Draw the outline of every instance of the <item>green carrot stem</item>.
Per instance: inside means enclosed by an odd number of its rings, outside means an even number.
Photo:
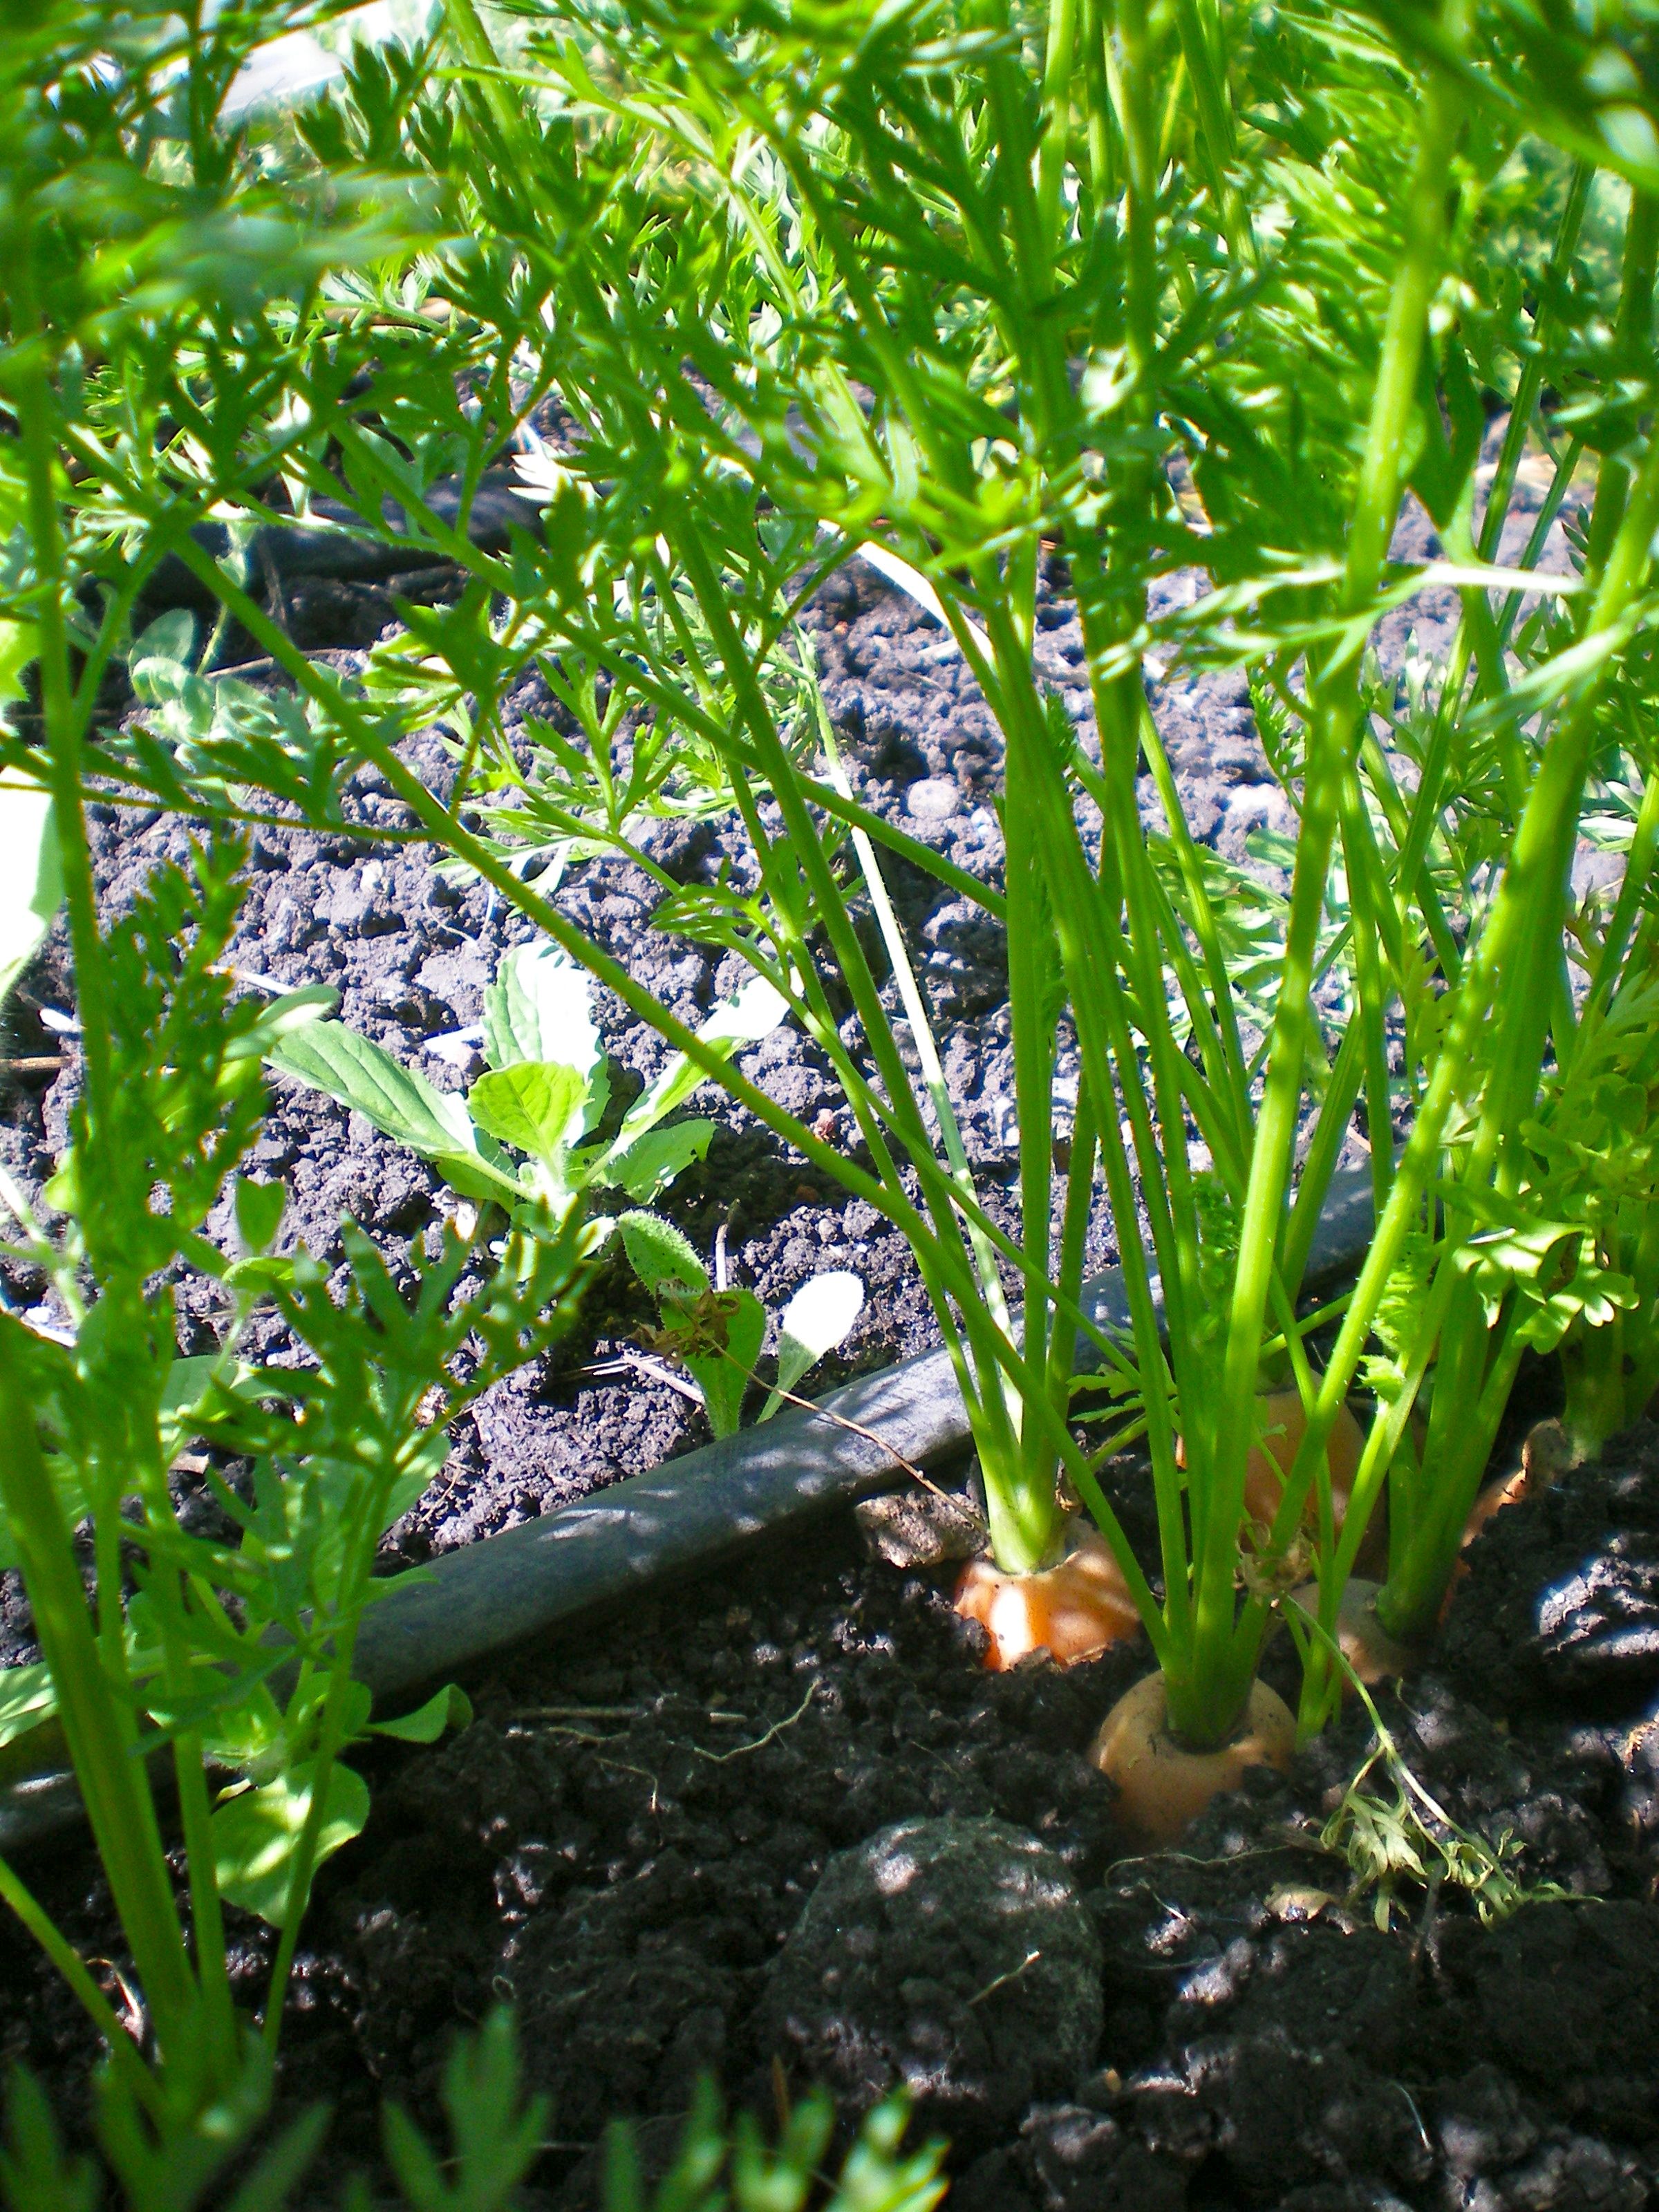
[[[1246,1201],[1230,1315],[1217,1431],[1217,1469],[1196,1556],[1199,1650],[1206,1656],[1210,1678],[1196,1693],[1212,1727],[1222,1713],[1230,1729],[1249,1683],[1244,1655],[1233,1645],[1235,1562],[1265,1311],[1296,1138],[1311,1013],[1314,958],[1342,792],[1359,725],[1358,650],[1351,647],[1320,670],[1314,685],[1302,814],[1280,983]],[[1397,509],[1406,434],[1415,404],[1429,303],[1438,278],[1445,223],[1446,179],[1462,111],[1454,88],[1436,72],[1425,88],[1421,137],[1408,201],[1406,250],[1394,283],[1345,567],[1343,605],[1357,611],[1373,597]],[[1323,1452],[1324,1436],[1315,1449],[1304,1438],[1304,1492]],[[1328,1374],[1320,1405],[1329,1395],[1327,1430],[1340,1402]]]
[[[40,1449],[20,1323],[0,1316],[0,1492],[21,1559],[39,1641],[49,1667],[74,1767],[114,1900],[155,2025],[164,2058],[181,2050],[197,2010],[184,1938],[143,1761],[136,1753],[134,1717],[101,1665],[70,1529]]]

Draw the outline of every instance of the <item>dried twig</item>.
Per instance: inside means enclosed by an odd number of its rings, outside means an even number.
[[[983,2002],[999,1990],[1018,1980],[1042,1954],[1040,1949],[1032,1949],[1019,1966],[996,1977],[968,2001],[969,2008]]]
[[[883,1449],[915,1482],[942,1500],[955,1504],[957,1499],[937,1485],[886,1439],[867,1426],[841,1415],[823,1403],[807,1400],[779,1385],[765,1385],[753,1371],[744,1367],[723,1346],[719,1347],[722,1356],[758,1388],[773,1389],[780,1399],[799,1409],[823,1419]]]

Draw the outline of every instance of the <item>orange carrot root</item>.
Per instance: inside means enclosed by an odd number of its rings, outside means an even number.
[[[1070,1666],[1139,1633],[1141,1622],[1121,1573],[1103,1537],[1091,1528],[1079,1534],[1068,1554],[1052,1568],[1023,1576],[1006,1573],[985,1558],[971,1561],[963,1573],[956,1598],[957,1613],[981,1623],[991,1637],[985,1663],[993,1671],[1005,1671],[1039,1649],[1047,1649],[1059,1664]]]
[[[1574,1462],[1573,1448],[1560,1422],[1551,1419],[1534,1424],[1522,1443],[1521,1466],[1511,1474],[1487,1486],[1474,1502],[1459,1545],[1465,1551],[1498,1511],[1509,1505],[1540,1494]],[[1468,1565],[1461,1558],[1455,1565],[1438,1619],[1443,1626],[1449,1614],[1459,1584],[1468,1576]]]
[[[1254,1684],[1239,1731],[1225,1747],[1209,1752],[1191,1751],[1169,1731],[1164,1680],[1160,1673],[1146,1676],[1114,1705],[1087,1756],[1118,1785],[1117,1818],[1135,1840],[1156,1847],[1172,1845],[1217,1795],[1238,1787],[1248,1769],[1265,1765],[1284,1772],[1289,1766],[1297,1738],[1294,1717],[1277,1694],[1260,1681]]]
[[[1253,1445],[1247,1462],[1244,1511],[1247,1531],[1270,1528],[1279,1508],[1285,1481],[1306,1431],[1306,1419],[1299,1393],[1291,1390],[1265,1394],[1256,1401],[1262,1440]],[[1339,1534],[1343,1526],[1364,1447],[1364,1436],[1353,1414],[1345,1403],[1339,1410],[1326,1445],[1326,1456],[1330,1473],[1334,1525]],[[1374,1512],[1362,1549],[1363,1563],[1370,1565],[1379,1545],[1386,1546],[1385,1523],[1381,1509]],[[1317,1504],[1311,1487],[1304,1510],[1304,1527],[1317,1527]],[[1186,1462],[1178,1438],[1176,1455],[1179,1464]]]
[[[1306,1431],[1306,1418],[1299,1395],[1294,1390],[1267,1395],[1259,1402],[1265,1441],[1253,1446],[1246,1469],[1245,1515],[1251,1523],[1268,1528],[1277,1513],[1287,1477]],[[1364,1436],[1353,1414],[1345,1403],[1339,1410],[1326,1445],[1326,1456],[1330,1473],[1334,1522],[1339,1534],[1342,1529],[1364,1447]],[[1311,1489],[1303,1514],[1305,1526],[1316,1526],[1317,1504]],[[1366,1549],[1370,1547],[1376,1523],[1367,1535]]]
[[[1340,1650],[1358,1679],[1368,1686],[1413,1673],[1424,1656],[1418,1648],[1402,1644],[1388,1632],[1376,1614],[1376,1600],[1379,1585],[1375,1580],[1353,1576],[1345,1587],[1339,1607],[1336,1638]],[[1310,1583],[1291,1593],[1289,1601],[1310,1615],[1316,1615],[1319,1600],[1318,1585]]]

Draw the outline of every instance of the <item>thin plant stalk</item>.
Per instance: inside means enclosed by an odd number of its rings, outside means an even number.
[[[1490,1174],[1516,1095],[1515,1079],[1528,1060],[1550,1002],[1516,985],[1529,951],[1534,970],[1553,956],[1597,705],[1593,672],[1581,678],[1540,760],[1497,897],[1461,979],[1447,1032],[1398,1169],[1393,1189],[1332,1352],[1279,1516],[1284,1524],[1346,1395],[1371,1323],[1408,1231],[1419,1219],[1452,1107],[1480,1054],[1480,1036],[1504,981],[1506,1016],[1498,1068],[1511,1079],[1492,1085],[1464,1181],[1472,1182]],[[1437,1609],[1481,1467],[1440,1473],[1405,1559],[1394,1561],[1377,1611],[1390,1632],[1408,1639],[1423,1634]],[[1615,637],[1644,577],[1650,540],[1659,520],[1659,438],[1644,453],[1585,625],[1587,641]],[[1368,1443],[1329,1579],[1337,1590],[1349,1571],[1391,1456],[1380,1429]],[[1455,1254],[1442,1257],[1406,1392],[1389,1411],[1396,1443],[1451,1302],[1456,1280]],[[1328,1633],[1334,1628],[1334,1606],[1322,1595],[1322,1618]]]
[[[36,1438],[34,1408],[15,1339],[19,1324],[0,1324],[0,1407],[6,1441],[0,1456],[0,1491],[21,1555],[38,1638],[52,1673],[64,1727],[89,1820],[164,2056],[179,2051],[197,2030],[198,2010],[185,1941],[144,1765],[135,1754],[135,1729],[123,1688],[108,1680],[94,1639],[70,1530]]]

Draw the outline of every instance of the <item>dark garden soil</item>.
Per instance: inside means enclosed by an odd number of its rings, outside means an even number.
[[[320,1878],[286,2032],[283,2102],[326,2096],[339,2113],[319,2203],[375,2151],[375,2109],[389,2094],[428,2120],[453,2033],[513,1996],[530,2075],[556,2101],[538,2201],[571,2211],[595,2202],[588,2149],[617,2114],[660,2145],[703,2069],[749,2103],[826,2080],[849,2116],[899,2078],[952,2148],[960,2212],[1148,2212],[1237,2205],[1300,2212],[1634,2212],[1659,2196],[1659,1431],[1646,1429],[1491,1524],[1426,1670],[1382,1708],[1414,1775],[1456,1821],[1510,1851],[1510,1875],[1545,1895],[1490,1928],[1456,1888],[1405,1885],[1387,1929],[1319,1836],[1370,1741],[1364,1715],[1206,1819],[1181,1852],[1133,1858],[1085,1749],[1110,1703],[1150,1662],[1141,1646],[1062,1674],[1044,1660],[992,1677],[948,1602],[949,1571],[904,1572],[865,1558],[851,1516],[829,1517],[711,1578],[652,1596],[479,1674],[474,1726],[431,1752],[374,1753],[371,1826]],[[354,793],[362,836],[259,833],[238,960],[255,975],[339,988],[343,1016],[452,1087],[471,1075],[484,981],[523,924],[395,839],[403,811],[367,776]],[[461,1423],[445,1478],[392,1534],[392,1567],[561,1506],[702,1441],[702,1414],[628,1362],[650,1311],[620,1267],[595,1281],[577,1336]],[[995,732],[942,635],[863,568],[827,590],[815,614],[828,696],[861,794],[968,869],[997,877]],[[931,1323],[903,1247],[866,1206],[847,1204],[743,1115],[724,1109],[710,1157],[664,1203],[704,1251],[724,1226],[735,1273],[775,1304],[819,1268],[854,1267],[870,1293],[857,1333],[812,1387],[922,1347]],[[916,872],[894,867],[895,896],[920,945],[970,1152],[994,1204],[1014,1174],[1005,981],[994,936]],[[450,1201],[422,1164],[325,1101],[279,1085],[254,1170],[289,1182],[292,1231],[328,1253],[349,1212],[389,1245],[422,1234]],[[1233,855],[1253,826],[1292,827],[1261,753],[1242,679],[1204,678],[1161,685],[1155,702],[1195,830]],[[76,1077],[63,950],[54,942],[13,1012],[7,1056],[65,1064],[5,1078],[0,1161],[37,1189],[62,1145]],[[700,1014],[739,980],[713,956],[653,933],[647,879],[617,864],[569,872],[559,902],[684,1015]],[[91,2048],[71,2002],[12,1925],[0,1926],[0,2054],[44,2068],[70,2111]],[[118,1955],[94,1860],[74,1838],[27,1870],[86,1956]],[[387,618],[378,588],[288,580],[287,613],[302,642],[358,651]],[[766,1041],[744,1063],[791,1110],[848,1133],[822,1060],[793,1030]],[[105,895],[117,908],[185,835],[173,822],[97,823]],[[653,855],[687,878],[717,864],[719,824],[663,828]],[[1064,695],[1082,700],[1079,642],[1059,598],[1045,608],[1043,641]],[[660,1058],[653,1039],[600,998],[609,1049],[644,1079]],[[238,1921],[234,1972],[250,2007],[262,1996],[268,1935]],[[26,1605],[8,1584],[0,1659],[32,1656]],[[1132,1534],[1149,1537],[1144,1481],[1126,1464],[1117,1483]],[[52,1323],[42,1285],[11,1275],[7,1296]],[[548,711],[532,683],[514,712]],[[1090,1258],[1113,1256],[1103,1219]]]
[[[570,2211],[596,2203],[582,2151],[617,2113],[639,2118],[647,2149],[669,2142],[701,2069],[768,2112],[777,2085],[829,2081],[848,2113],[901,2077],[955,2148],[953,2204],[966,2212],[1149,2212],[1238,2205],[1310,2212],[1477,2206],[1484,2212],[1638,2212],[1659,2180],[1659,1429],[1647,1427],[1490,1525],[1427,1669],[1382,1708],[1416,1778],[1465,1828],[1510,1847],[1513,1878],[1547,1894],[1488,1928],[1461,1892],[1403,1884],[1388,1933],[1319,1836],[1370,1738],[1358,1713],[1278,1778],[1217,1805],[1178,1852],[1134,1857],[1114,1820],[1112,1788],[1082,1756],[1107,1706],[1148,1664],[1141,1644],[1063,1674],[1042,1658],[1006,1676],[982,1671],[976,1630],[955,1620],[944,1577],[866,1561],[849,1517],[824,1522],[717,1577],[646,1600],[477,1680],[474,1726],[431,1753],[378,1757],[371,1827],[319,1881],[287,2031],[284,2099],[327,2098],[339,2111],[322,2203],[351,2163],[373,2161],[375,2106],[388,2093],[427,2115],[453,2029],[515,1997],[529,2074],[556,2101],[540,2203]],[[74,2008],[18,1932],[0,1933],[4,2048],[64,2078],[91,2054]],[[31,1870],[82,1948],[108,1957],[111,1926],[90,1855],[73,1849]],[[257,2002],[270,1941],[239,1925],[237,1984]],[[1268,1671],[1291,1688],[1282,1647]]]

